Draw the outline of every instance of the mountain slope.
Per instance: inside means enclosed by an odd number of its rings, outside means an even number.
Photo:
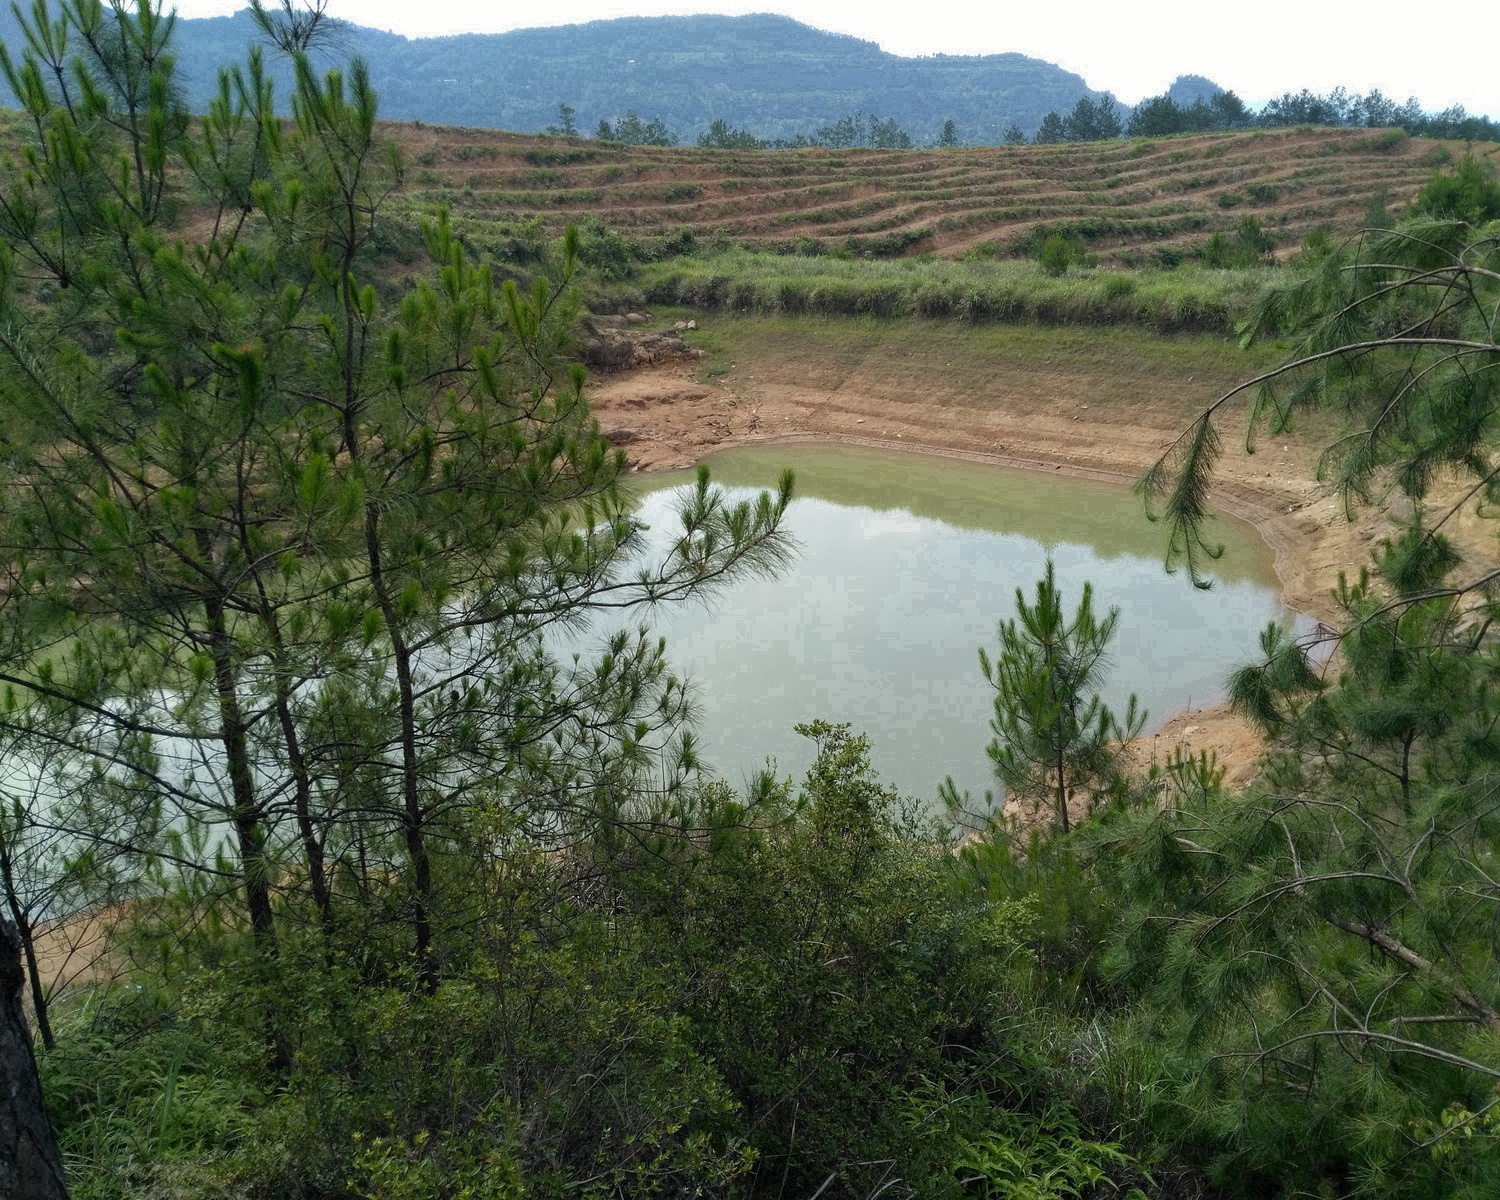
[[[929,251],[949,257],[976,250],[1003,255],[1029,252],[1039,226],[1075,234],[1105,261],[1146,264],[1190,258],[1216,232],[1232,239],[1244,218],[1253,217],[1278,246],[1288,251],[1319,225],[1341,232],[1359,228],[1372,197],[1403,204],[1431,175],[1433,164],[1463,149],[1370,129],[1277,129],[1144,141],[946,150],[797,150],[777,153],[644,147],[405,124],[390,127],[411,166],[402,202],[423,215],[449,204],[464,236],[494,246],[559,232],[566,222],[599,223],[646,243],[678,240],[687,232],[701,245],[732,244],[785,251],[837,250],[882,256]]]
[[[629,18],[498,34],[414,39],[356,26],[350,27],[337,50],[366,57],[385,118],[531,132],[556,122],[559,102],[574,106],[581,132],[635,109],[644,119],[660,118],[683,141],[692,141],[717,117],[769,139],[807,134],[857,110],[897,119],[918,141],[934,140],[946,119],[954,119],[961,139],[972,144],[998,143],[1011,120],[1030,132],[1048,110],[1070,108],[1082,95],[1100,96],[1080,77],[1052,64],[1018,54],[906,58],[884,52],[874,43],[815,29],[783,16],[706,16]],[[177,51],[189,98],[198,109],[212,93],[218,67],[242,61],[257,32],[247,10],[230,17],[180,20]],[[0,18],[0,36],[15,47],[18,32],[7,4]],[[286,71],[281,69],[278,94],[286,95]]]

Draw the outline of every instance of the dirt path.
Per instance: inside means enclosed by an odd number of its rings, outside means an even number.
[[[953,371],[960,348],[937,346],[934,354],[899,350],[809,358],[802,346],[738,345],[732,372],[707,381],[700,363],[673,364],[606,377],[593,385],[593,402],[604,433],[626,450],[634,469],[651,470],[691,466],[720,448],[777,442],[822,441],[896,448],[1132,484],[1212,396],[1238,376],[1197,379],[1188,365],[1153,371],[1148,363],[1071,360],[1063,353],[990,364]],[[1314,480],[1318,430],[1263,441],[1251,455],[1229,427],[1212,499],[1219,508],[1253,522],[1271,547],[1286,604],[1330,625],[1339,619],[1330,595],[1341,571],[1355,575],[1390,529],[1385,513],[1367,508],[1349,520],[1337,495]],[[1222,709],[1180,713],[1152,739],[1151,755],[1163,759],[1177,746],[1215,751],[1235,782],[1252,775],[1263,746],[1248,724]],[[1494,537],[1471,514],[1451,524],[1471,563],[1494,560]]]

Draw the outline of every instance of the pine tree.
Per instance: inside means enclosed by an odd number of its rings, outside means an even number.
[[[641,565],[642,530],[619,486],[624,461],[600,437],[569,354],[577,313],[577,234],[571,231],[525,290],[470,259],[441,211],[422,227],[433,270],[415,283],[388,289],[375,252],[402,164],[377,127],[375,96],[362,63],[318,76],[293,37],[292,121],[277,118],[260,56],[222,76],[217,101],[196,124],[175,105],[169,22],[148,2],[135,12],[37,9],[30,53],[8,71],[36,135],[22,164],[0,178],[0,402],[9,443],[1,484],[7,590],[0,604],[0,675],[16,697],[0,719],[23,759],[45,752],[67,835],[125,855],[121,886],[156,893],[174,876],[206,905],[233,879],[256,940],[273,949],[278,910],[306,895],[325,930],[381,892],[396,904],[423,975],[437,977],[442,864],[460,853],[470,810],[502,793],[532,836],[566,842],[588,827],[645,821],[695,769],[685,691],[649,634],[615,635],[594,660],[557,658],[550,631],[588,628],[592,614],[686,598],[740,571],[772,568],[786,551],[780,528],[790,490],[733,505],[704,478],[682,508],[680,533],[665,561]],[[53,72],[36,49],[76,47],[77,66]]]
[[[1176,1112],[1197,1114],[1180,1135],[1221,1145],[1223,1179],[1273,1179],[1288,1193],[1352,1178],[1371,1194],[1483,1195],[1495,1191],[1500,1019],[1492,914],[1500,896],[1489,859],[1499,832],[1493,798],[1500,781],[1500,648],[1494,636],[1496,571],[1466,566],[1444,530],[1468,502],[1500,500],[1493,463],[1500,239],[1485,207],[1483,180],[1471,170],[1437,178],[1393,229],[1366,229],[1342,244],[1311,244],[1289,277],[1263,295],[1244,333],[1290,344],[1285,361],[1216,400],[1143,479],[1141,489],[1168,525],[1168,559],[1195,575],[1219,549],[1207,539],[1207,491],[1219,447],[1218,422],[1235,398],[1251,395],[1249,427],[1285,436],[1303,411],[1337,411],[1347,430],[1321,460],[1351,511],[1394,484],[1410,507],[1377,557],[1377,573],[1339,584],[1338,656],[1321,669],[1282,629],[1266,631],[1261,662],[1235,674],[1232,700],[1272,741],[1260,782],[1241,793],[1208,787],[1189,804],[1138,811],[1099,843],[1098,865],[1132,909],[1113,954],[1116,977],[1155,1013],[1142,1035],[1177,1057],[1181,1071],[1169,1084]],[[1467,477],[1458,502],[1431,503],[1439,475]]]
[[[981,648],[980,661],[985,678],[995,690],[992,741],[987,750],[998,779],[1015,795],[1025,798],[1050,797],[1058,827],[1066,833],[1070,825],[1068,802],[1078,794],[1108,791],[1119,779],[1118,742],[1136,737],[1145,720],[1133,694],[1122,723],[1095,692],[1108,666],[1108,648],[1118,625],[1119,609],[1113,609],[1101,620],[1094,614],[1092,586],[1086,583],[1073,621],[1064,619],[1061,593],[1050,558],[1043,578],[1037,582],[1035,603],[1028,604],[1021,588],[1016,593],[1017,617],[999,624],[1000,647],[993,659]]]
[[[732,128],[722,119],[715,119],[704,134],[699,136],[698,145],[703,148],[720,149],[761,149],[767,146],[765,142],[757,138],[747,130]]]
[[[1051,111],[1044,116],[1033,139],[1034,144],[1051,144],[1060,143],[1067,140],[1067,130],[1064,119],[1056,111]]]
[[[564,102],[558,105],[559,124],[548,126],[545,132],[550,136],[557,136],[567,138],[576,138],[578,134],[575,118],[577,110]]]

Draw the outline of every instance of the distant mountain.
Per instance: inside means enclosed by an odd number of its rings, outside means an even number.
[[[556,121],[559,102],[574,106],[580,131],[590,133],[601,119],[614,121],[632,109],[646,119],[660,118],[682,141],[692,141],[717,117],[766,139],[807,134],[854,111],[895,119],[919,141],[934,140],[946,119],[955,120],[960,139],[971,144],[998,143],[1012,120],[1030,134],[1049,110],[1067,111],[1083,96],[1100,97],[1081,77],[1044,61],[1017,54],[909,58],[887,53],[874,43],[818,30],[782,16],[701,16],[615,19],[500,34],[414,39],[356,26],[349,28],[341,50],[367,58],[385,118],[535,132]],[[233,16],[179,21],[178,58],[190,99],[198,109],[212,92],[218,67],[242,60],[258,33],[246,10]],[[15,23],[5,4],[0,35],[16,46]],[[285,71],[277,94],[286,95]]]

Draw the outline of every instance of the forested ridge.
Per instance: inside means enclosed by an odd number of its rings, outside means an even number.
[[[591,134],[601,120],[615,121],[633,110],[647,120],[659,119],[679,139],[694,141],[716,118],[753,129],[763,138],[804,136],[853,112],[871,111],[896,120],[920,140],[936,139],[945,119],[957,119],[969,141],[998,143],[1009,120],[1032,128],[1051,108],[1070,108],[1081,95],[1097,96],[1076,73],[1020,54],[907,58],[885,52],[873,43],[812,28],[788,18],[762,14],[742,17],[711,16],[628,18],[507,33],[411,39],[358,25],[345,27],[336,50],[365,58],[387,119],[539,132],[556,123],[559,103],[575,108],[580,129]],[[231,17],[184,19],[177,24],[180,81],[195,111],[212,96],[219,65],[241,59],[259,34],[247,8]],[[8,8],[0,17],[0,35],[14,46],[18,32]],[[292,78],[286,65],[271,64],[284,103]]]
[[[1242,104],[1225,119],[1211,107],[1223,87],[1198,75],[1181,75],[1161,96],[1145,99],[1136,113],[1071,71],[1018,53],[906,57],[885,52],[872,42],[819,30],[783,16],[759,14],[736,17],[709,15],[626,18],[495,34],[413,38],[343,22],[330,52],[366,60],[386,119],[531,132],[559,128],[559,105],[571,108],[577,129],[587,136],[634,114],[675,142],[692,143],[712,134],[716,123],[763,143],[827,140],[845,119],[885,121],[905,139],[870,144],[940,144],[945,133],[968,145],[995,145],[1020,138],[1052,141],[1115,135],[1088,123],[1067,125],[1079,101],[1112,103],[1121,130],[1148,135],[1240,127],[1251,122]],[[1413,100],[1376,96],[1373,108],[1339,90],[1328,97],[1304,92],[1275,98],[1260,115],[1266,124],[1403,125],[1415,134],[1443,137],[1494,138],[1483,118],[1460,112],[1427,113]],[[174,39],[179,61],[176,79],[193,111],[201,111],[214,94],[220,65],[242,59],[260,34],[248,8],[228,17],[178,19]],[[0,40],[15,47],[23,41],[17,19],[8,6],[0,15]],[[293,81],[288,64],[267,63],[284,103]]]
[[[0,902],[0,1190],[16,1198],[567,1197],[1490,1197],[1500,1182],[1500,978],[1495,971],[1500,717],[1494,571],[1464,562],[1447,529],[1467,502],[1500,503],[1493,449],[1500,361],[1500,185],[1484,158],[1462,157],[1356,233],[1313,237],[1262,281],[1239,336],[1281,346],[1281,363],[1227,393],[1181,434],[1138,488],[1172,568],[1205,585],[1216,554],[1208,497],[1229,424],[1289,439],[1305,413],[1342,413],[1347,427],[1322,462],[1352,510],[1394,491],[1404,515],[1371,564],[1341,580],[1332,658],[1273,624],[1227,688],[1270,748],[1253,782],[1233,788],[1211,755],[1142,764],[1127,748],[1144,717],[1098,699],[1121,616],[1044,578],[996,602],[997,637],[975,660],[994,691],[989,760],[1027,825],[945,787],[937,805],[881,784],[859,731],[817,720],[799,729],[817,749],[805,778],[715,779],[692,738],[693,697],[648,614],[780,568],[795,551],[784,522],[796,480],[739,501],[701,469],[651,554],[619,453],[600,435],[578,357],[583,285],[601,260],[574,226],[511,260],[474,251],[441,204],[419,215],[416,247],[391,213],[406,167],[361,60],[326,62],[318,20],[293,5],[257,13],[264,38],[195,118],[174,86],[173,30],[153,5],[36,7],[28,50],[3,64],[25,111],[16,149],[0,164]],[[278,58],[295,82],[284,117],[266,63]],[[57,946],[72,937],[88,952],[60,969]],[[1463,503],[1432,501],[1459,480]]]

